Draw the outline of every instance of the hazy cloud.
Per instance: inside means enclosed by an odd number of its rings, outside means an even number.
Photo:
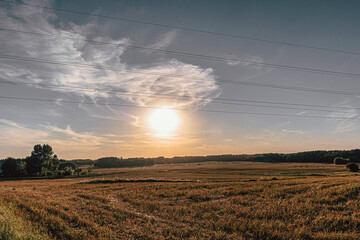
[[[76,132],[69,126],[62,128],[56,126],[46,125],[31,126],[31,127],[23,125],[7,119],[0,119],[0,130],[2,133],[0,136],[0,145],[7,145],[10,138],[12,144],[18,147],[27,147],[31,148],[35,143],[47,143],[51,142],[51,145],[56,148],[57,151],[61,152],[62,150],[75,151],[88,151],[91,149],[96,149],[104,145],[113,144],[122,144],[124,140],[111,138],[111,139],[104,135],[95,134],[91,132]]]
[[[300,130],[286,129],[282,129],[282,132],[285,133],[294,134],[298,134],[302,135],[305,134],[305,131]]]
[[[0,138],[0,145],[6,145],[8,144],[10,139],[12,144],[21,147],[27,146],[33,144],[34,142],[38,142],[43,140],[43,139],[48,137],[48,133],[37,129],[31,128],[26,127],[17,123],[16,122],[5,119],[0,119],[0,129],[1,133]]]
[[[289,137],[292,135],[304,135],[306,132],[300,130],[288,129],[275,130],[269,129],[262,129],[259,133],[245,136],[243,138],[252,141],[258,141],[264,144],[277,143],[281,141],[285,138]]]
[[[79,133],[72,130],[70,126],[67,126],[67,127],[63,129],[55,126],[44,126],[44,128],[50,130],[50,137],[56,139],[60,139],[65,142],[69,144],[75,143],[79,143],[84,144],[88,146],[96,146],[100,145],[103,140],[103,138],[98,136],[95,136],[91,133],[87,132],[83,133]]]
[[[131,96],[123,94],[118,94],[118,96],[132,102],[145,106],[152,104],[157,104],[179,106],[191,106],[196,107],[205,105],[210,102],[212,98],[219,96],[220,91],[214,79],[213,70],[209,68],[207,69],[203,69],[195,65],[186,64],[174,59],[170,61],[154,67],[147,68],[148,76],[140,73],[129,73],[123,78],[122,87],[123,88],[130,92],[138,92],[142,93],[136,96]],[[155,97],[159,97],[159,99],[153,98]]]

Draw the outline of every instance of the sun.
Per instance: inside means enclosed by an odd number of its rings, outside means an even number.
[[[155,136],[160,137],[166,138],[167,137],[171,137],[176,129],[177,129],[180,121],[179,117],[176,112],[176,111],[170,108],[163,108],[155,110],[154,110],[149,117],[149,124],[151,128],[155,133]]]

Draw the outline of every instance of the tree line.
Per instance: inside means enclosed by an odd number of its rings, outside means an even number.
[[[152,166],[156,164],[190,163],[209,162],[213,161],[224,162],[245,161],[264,162],[287,162],[310,163],[324,163],[347,164],[349,170],[357,168],[353,165],[360,162],[360,149],[346,150],[312,151],[284,154],[275,153],[253,154],[231,155],[233,154],[223,155],[193,156],[178,156],[170,158],[161,157],[151,158],[132,158],[104,157],[96,160],[86,159],[77,159],[69,161],[59,159],[50,146],[46,144],[42,145],[39,144],[34,146],[30,156],[23,159],[8,158],[1,161],[1,167],[3,176],[8,177],[43,176],[63,176],[75,174],[85,174],[79,166],[93,166],[97,168],[119,168]]]
[[[134,167],[151,166],[157,164],[187,163],[191,163],[215,161],[224,162],[242,161],[265,162],[285,162],[312,163],[326,163],[330,164],[334,162],[335,157],[341,157],[345,159],[349,159],[349,162],[354,163],[360,163],[360,149],[354,149],[352,150],[342,150],[320,151],[310,151],[294,153],[284,154],[275,153],[255,154],[250,155],[246,154],[238,155],[220,155],[198,156],[188,156],[167,158],[163,157],[151,158],[129,158],[125,159],[116,157],[108,157],[100,158],[94,161],[94,166],[98,168],[115,168]]]
[[[34,146],[30,156],[23,158],[16,159],[16,158],[9,157],[1,161],[1,165],[2,175],[5,177],[25,177],[48,176],[63,176],[72,175],[76,172],[79,176],[82,171],[75,163],[62,160],[59,160],[57,156],[52,149],[50,145],[46,144],[42,145],[38,144]]]

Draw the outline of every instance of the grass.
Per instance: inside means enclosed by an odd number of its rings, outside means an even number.
[[[44,240],[49,238],[45,235],[47,234],[42,233],[38,230],[34,229],[29,222],[24,222],[20,217],[15,216],[13,207],[9,206],[0,205],[0,239],[5,240]]]
[[[123,179],[115,178],[113,179],[96,179],[88,181],[81,182],[78,184],[93,184],[112,183],[121,183],[128,182],[132,183],[137,182],[170,182],[168,183],[175,182],[191,182],[188,180],[174,180],[156,179]]]
[[[20,232],[32,232],[32,229],[42,229],[52,239],[359,239],[360,233],[360,188],[359,175],[347,172],[344,166],[317,164],[305,164],[243,163],[212,163],[167,165],[144,168],[95,170],[96,174],[104,174],[100,180],[97,176],[83,178],[65,179],[8,181],[0,182],[0,196],[4,209],[13,208],[9,213],[16,214],[16,221],[6,226],[27,226],[31,228],[23,228]],[[20,221],[25,224],[16,224]]]

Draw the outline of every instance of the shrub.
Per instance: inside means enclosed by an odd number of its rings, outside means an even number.
[[[357,164],[353,163],[349,163],[345,165],[347,166],[345,167],[347,167],[349,171],[354,172],[358,172],[359,170],[359,168]]]
[[[350,159],[341,157],[338,157],[334,158],[334,164],[339,165],[344,165],[348,163],[350,161],[348,160]]]
[[[82,171],[82,169],[80,168],[76,168],[74,171],[74,173],[78,175],[79,176]]]
[[[356,160],[352,159],[347,159],[347,164],[350,163],[356,163]]]
[[[71,167],[73,170],[77,168],[77,165],[75,163],[68,161],[64,162],[61,162],[59,166],[59,170],[63,170],[67,167]]]
[[[64,176],[71,176],[73,173],[73,171],[71,167],[65,167],[64,172]]]

